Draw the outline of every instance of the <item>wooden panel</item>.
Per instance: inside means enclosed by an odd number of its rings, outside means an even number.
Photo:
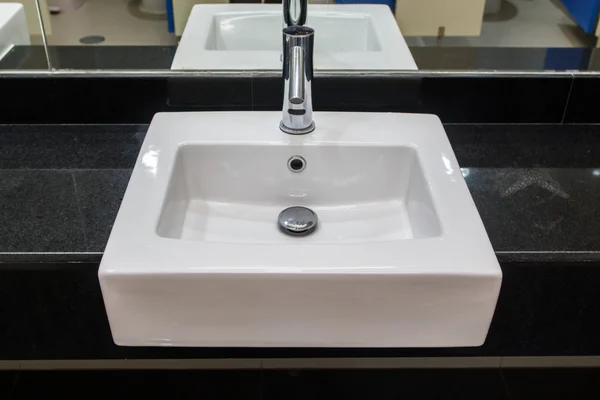
[[[480,34],[485,4],[485,0],[396,0],[395,17],[404,36],[437,36],[439,27],[445,27],[445,36],[476,36]]]

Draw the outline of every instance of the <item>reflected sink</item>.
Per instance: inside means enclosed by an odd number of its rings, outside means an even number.
[[[172,64],[172,69],[226,69],[230,70],[251,69],[281,69],[282,35],[283,13],[281,4],[228,4],[224,5],[197,5],[193,8]],[[307,25],[315,30],[315,68],[323,70],[348,69],[418,69],[389,7],[384,5],[312,5],[308,7]]]
[[[279,131],[280,112],[226,112],[222,113],[157,113],[148,131],[110,237],[98,274],[113,336],[116,344],[134,346],[313,347],[444,347],[481,345],[486,337],[501,285],[501,271],[439,119],[427,114],[315,113],[316,130],[308,135],[292,136]],[[291,206],[308,207],[319,216],[315,233],[302,237],[286,235],[277,226],[278,213]],[[301,156],[305,166],[299,173],[292,170],[288,161]]]
[[[0,3],[0,60],[16,45],[30,45],[30,36],[27,23],[25,11],[23,5],[16,2],[14,3]]]

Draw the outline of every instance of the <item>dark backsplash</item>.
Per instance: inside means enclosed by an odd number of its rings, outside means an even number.
[[[335,75],[317,76],[313,83],[313,96],[315,111],[417,112],[437,114],[444,123],[591,123],[600,122],[600,118],[595,101],[600,93],[600,78],[565,75],[521,75],[507,76],[487,75],[467,76],[398,74],[376,75]],[[0,124],[81,123],[149,123],[155,113],[164,111],[219,110],[279,110],[282,102],[282,82],[277,75],[243,73],[227,76],[193,76],[193,74],[140,76],[101,76],[90,74],[71,76],[45,74],[33,77],[9,75],[0,76],[0,91],[5,94],[0,100]]]

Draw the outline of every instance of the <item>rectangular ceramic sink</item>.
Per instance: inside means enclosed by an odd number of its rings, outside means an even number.
[[[192,10],[172,64],[172,69],[231,70],[262,69],[267,70],[281,70],[283,9],[281,4],[222,4],[218,5],[196,5]],[[357,69],[404,69],[413,70],[417,67],[389,7],[384,5],[319,5],[309,4],[306,24],[315,30],[315,49],[314,62],[316,70]]]
[[[137,346],[316,347],[444,347],[481,345],[486,337],[501,285],[501,271],[439,119],[426,114],[315,113],[316,131],[297,137],[279,131],[280,112],[225,113],[157,113],[148,131],[110,237],[98,274],[113,336],[116,344]],[[280,211],[293,206],[309,207],[319,217],[315,232],[303,237],[286,235],[276,224]],[[302,160],[304,169],[296,173],[290,166],[291,159]]]

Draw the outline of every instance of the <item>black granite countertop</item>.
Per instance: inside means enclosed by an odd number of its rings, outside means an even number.
[[[600,224],[595,217],[600,210],[600,143],[595,136],[600,134],[599,125],[446,125],[446,129],[468,185],[499,260],[538,260],[561,261],[600,260]],[[55,261],[100,260],[146,130],[147,125],[0,125],[0,261]]]
[[[485,345],[476,348],[414,349],[312,349],[136,348],[114,346],[97,277],[98,265],[148,125],[0,125],[0,299],[0,321],[11,321],[0,332],[0,341],[11,345],[0,346],[0,359],[89,359],[277,357],[373,357],[599,355],[600,299],[597,283],[600,279],[600,221],[597,217],[600,207],[600,125],[444,125],[503,271],[503,282],[497,307]]]

